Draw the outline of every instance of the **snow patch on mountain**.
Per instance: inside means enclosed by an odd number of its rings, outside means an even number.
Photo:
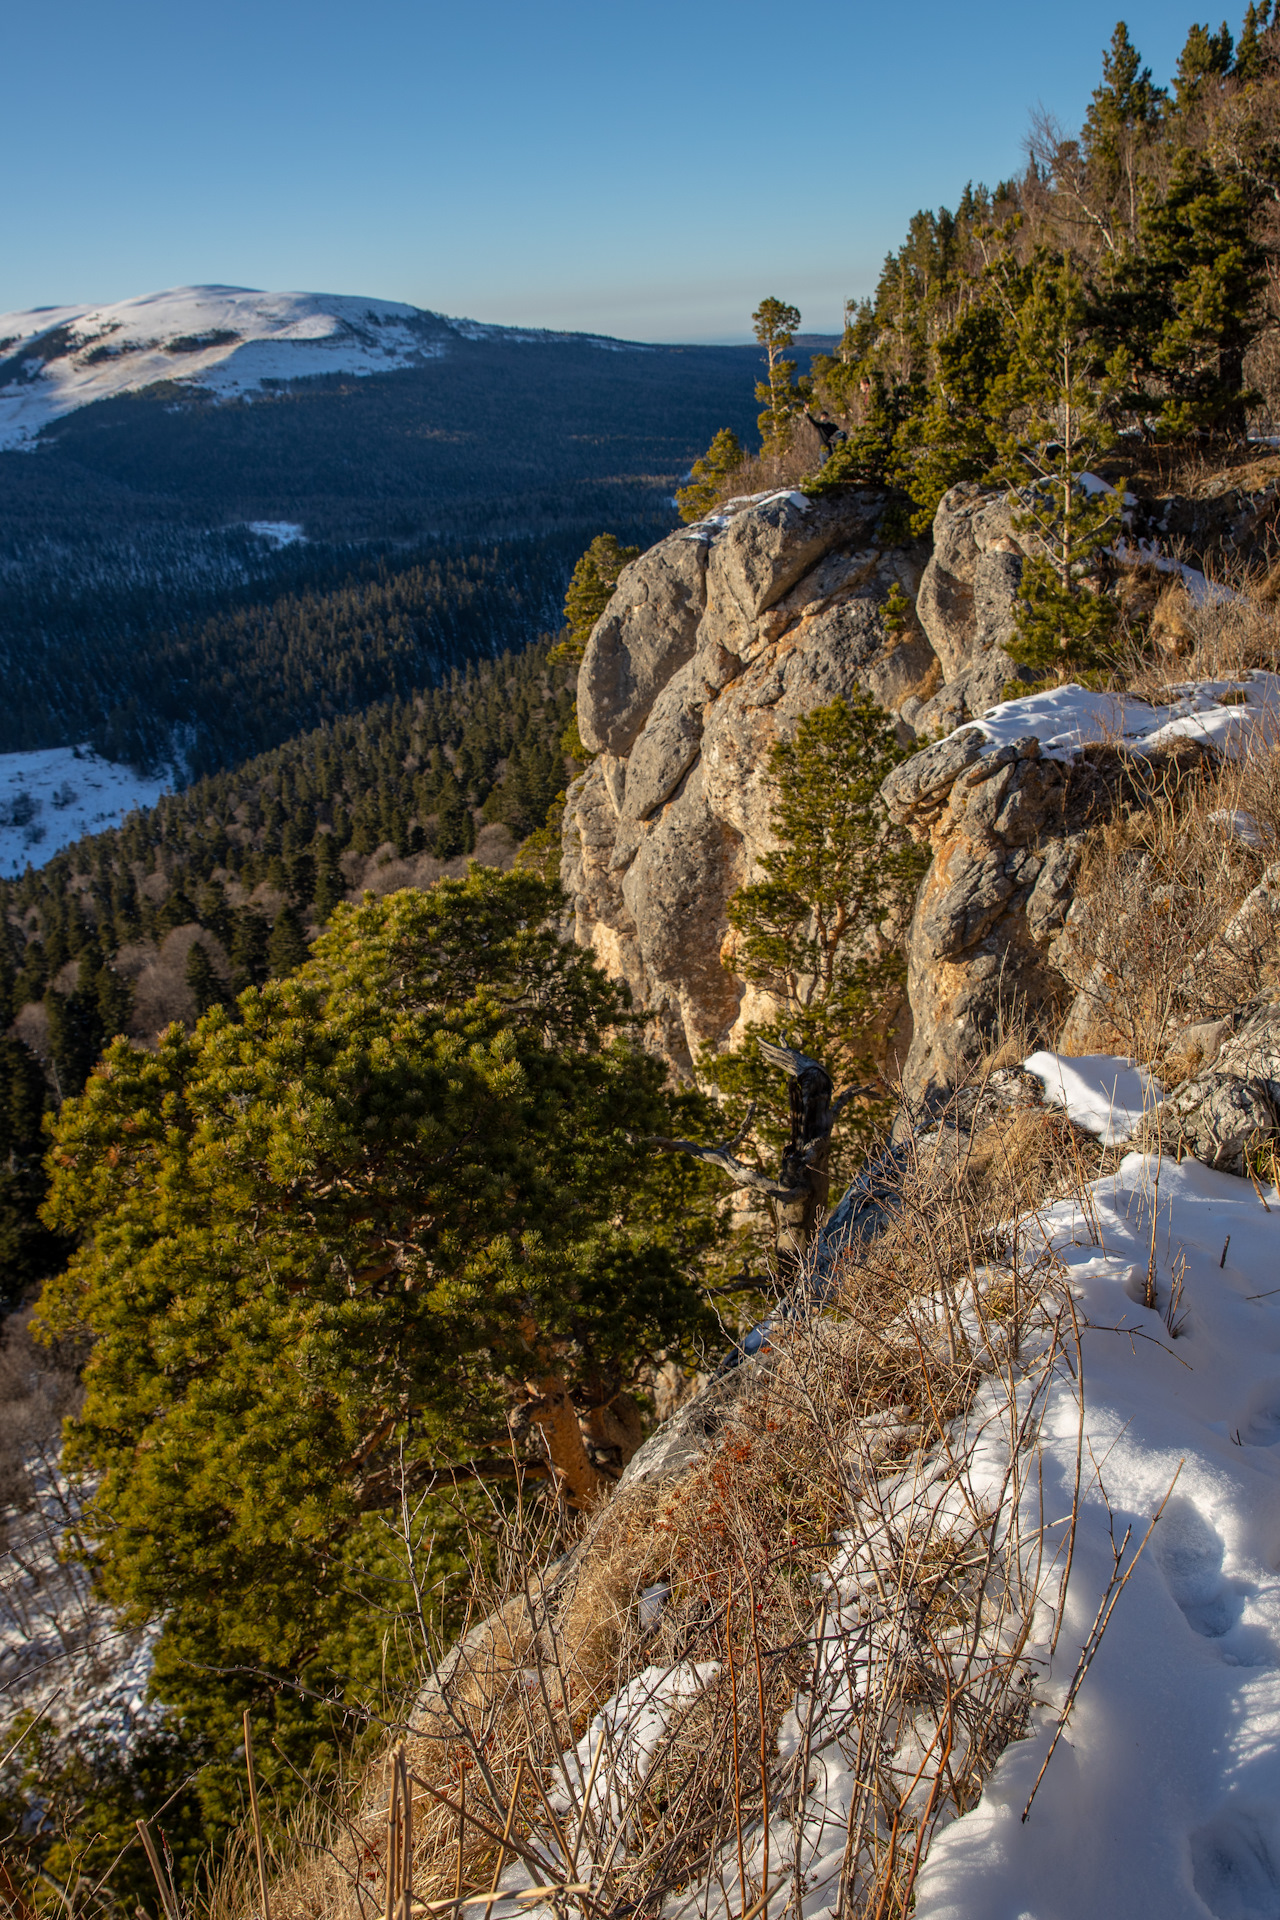
[[[0,755],[0,876],[18,876],[27,866],[40,867],[58,851],[86,835],[117,825],[130,810],[153,806],[171,786],[168,777],[143,777],[127,766],[105,760],[83,745]]]
[[[68,413],[95,402],[170,382],[221,400],[246,398],[273,385],[326,374],[370,375],[430,364],[464,341],[498,340],[521,344],[569,341],[628,352],[645,349],[595,336],[557,333],[455,320],[399,302],[302,292],[274,293],[216,285],[178,288],[102,306],[46,308],[0,315],[0,449],[30,449],[43,429]]]

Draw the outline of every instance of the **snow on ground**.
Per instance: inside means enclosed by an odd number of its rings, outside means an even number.
[[[1203,740],[1227,755],[1238,754],[1250,738],[1280,738],[1280,674],[1255,669],[1234,680],[1207,680],[1174,687],[1168,704],[1151,703],[1131,693],[1098,692],[1073,683],[1000,703],[966,726],[976,726],[997,746],[1036,736],[1046,757],[1067,761],[1089,743],[1112,742],[1138,752],[1152,751],[1181,736]]]
[[[276,293],[222,286],[182,287],[103,306],[50,308],[0,315],[0,448],[31,448],[43,427],[81,406],[164,382],[190,384],[223,399],[248,396],[266,384],[334,373],[365,375],[423,365],[448,353],[458,341],[495,339],[522,344],[569,340],[621,351],[645,351],[624,341],[457,321],[399,302],[301,292]]]
[[[248,531],[267,542],[275,551],[292,545],[307,543],[303,525],[282,521],[255,521],[247,523]]]
[[[936,1837],[918,1888],[918,1920],[1089,1920],[1101,1914],[1161,1915],[1161,1920],[1257,1920],[1280,1913],[1280,1233],[1280,1194],[1198,1165],[1131,1155],[1092,1188],[1089,1215],[1069,1201],[1046,1210],[1041,1222],[1075,1299],[1083,1330],[1085,1479],[1064,1628],[1053,1660],[1042,1637],[1027,1648],[1041,1675],[1029,1737],[1005,1749],[975,1809]],[[1132,1527],[1126,1565],[1171,1486],[1174,1491],[1123,1592],[1027,1820],[1022,1817],[1070,1679],[1112,1569],[1112,1517],[1117,1542]],[[1058,1525],[1070,1511],[1079,1433],[1077,1401],[1064,1380],[1051,1398],[1042,1445],[1048,1519]],[[1150,1255],[1152,1204],[1157,1204],[1157,1310],[1138,1305]],[[1165,1322],[1171,1288],[1182,1271],[1184,1323],[1175,1343]]]
[[[0,876],[19,875],[28,865],[39,867],[63,847],[87,835],[117,824],[130,810],[152,806],[169,788],[169,780],[145,778],[126,766],[104,760],[86,747],[68,747],[0,755]]]
[[[1178,577],[1196,605],[1219,605],[1236,600],[1241,596],[1223,583],[1208,579],[1203,572],[1163,552],[1156,541],[1140,538],[1134,544],[1122,539],[1112,551],[1120,564],[1128,566],[1149,565],[1157,571]]]
[[[1156,1078],[1131,1062],[1108,1054],[1070,1057],[1039,1050],[1022,1062],[1025,1070],[1041,1081],[1047,1101],[1065,1108],[1071,1119],[1110,1147],[1129,1138],[1144,1116],[1163,1098],[1163,1090]]]
[[[146,1697],[158,1628],[128,1628],[94,1593],[85,1563],[63,1552],[63,1538],[76,1532],[80,1513],[80,1495],[58,1469],[54,1448],[26,1461],[28,1497],[21,1505],[0,1511],[0,1534],[5,1550],[0,1562],[0,1752],[9,1746],[8,1731],[26,1714],[41,1714],[61,1734],[125,1749],[142,1729],[158,1725],[164,1711]]]
[[[974,1809],[937,1830],[916,1887],[916,1920],[1156,1920],[1277,1920],[1280,1896],[1280,1192],[1185,1161],[1129,1153],[1080,1197],[1048,1206],[1026,1224],[1023,1266],[1047,1249],[1081,1326],[1079,1359],[1059,1353],[1047,1386],[1038,1462],[1025,1472],[1024,1541],[1044,1535],[1048,1579],[1033,1610],[1023,1654],[1034,1685],[1027,1731],[1000,1756]],[[848,1809],[857,1784],[838,1736],[807,1748],[812,1789],[805,1807],[803,1920],[826,1920],[838,1903]],[[583,1789],[605,1741],[641,1774],[671,1706],[702,1678],[689,1668],[645,1671],[609,1703],[562,1767]],[[1117,1108],[1147,1091],[1128,1060],[1100,1057],[1068,1063],[1046,1055],[1040,1066],[1070,1109],[1112,1127]],[[856,1542],[833,1559],[823,1644],[832,1648],[823,1697],[856,1708],[858,1672]],[[1007,1388],[994,1376],[965,1420],[976,1446],[965,1498],[998,1501],[1008,1465],[1007,1431],[996,1410]],[[671,1920],[731,1915],[737,1870],[729,1841],[722,1862],[666,1903]],[[1038,1786],[1078,1663],[1115,1571],[1114,1547],[1130,1572]],[[790,1823],[773,1829],[779,1907],[789,1904]],[[807,1709],[802,1695],[779,1733],[780,1759],[796,1751]],[[758,1885],[762,1862],[758,1825],[744,1836],[748,1883]],[[1079,1506],[1064,1606],[1059,1584],[1076,1487]],[[508,1895],[530,1882],[519,1866],[503,1877]],[[1158,1304],[1142,1305],[1153,1255]],[[600,1813],[622,1816],[597,1777]],[[1041,1357],[1024,1352],[1029,1382]],[[965,1456],[960,1431],[947,1458]]]

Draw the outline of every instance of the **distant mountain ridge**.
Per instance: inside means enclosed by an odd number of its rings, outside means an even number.
[[[93,403],[171,383],[222,399],[242,398],[285,382],[333,374],[364,376],[420,367],[445,356],[461,341],[530,344],[569,343],[622,352],[645,352],[646,347],[601,336],[495,325],[454,318],[394,301],[303,292],[279,293],[212,285],[171,289],[107,305],[40,308],[0,316],[0,449],[31,450],[50,423]]]

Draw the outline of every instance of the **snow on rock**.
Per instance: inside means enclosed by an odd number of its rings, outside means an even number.
[[[966,726],[976,726],[997,747],[1037,737],[1043,756],[1067,762],[1089,743],[1110,742],[1136,752],[1152,751],[1179,737],[1197,738],[1229,756],[1238,755],[1251,740],[1280,738],[1280,674],[1253,670],[1235,680],[1208,680],[1174,687],[1169,703],[1153,704],[1134,694],[1100,692],[1072,683],[997,704]]]
[[[1162,552],[1157,543],[1151,540],[1141,539],[1132,544],[1122,540],[1113,550],[1116,559],[1124,566],[1148,565],[1157,571],[1175,576],[1180,579],[1195,605],[1220,605],[1241,598],[1236,592],[1222,583],[1209,580],[1202,571]]]
[[[29,865],[37,868],[64,847],[87,835],[117,824],[130,810],[153,806],[169,788],[169,779],[142,777],[127,766],[107,761],[83,746],[0,755],[0,876],[18,875]]]
[[[1072,1120],[1110,1147],[1129,1138],[1147,1113],[1161,1101],[1164,1092],[1156,1078],[1128,1059],[1110,1055],[1062,1056],[1046,1051],[1036,1051],[1022,1063],[1026,1071],[1041,1081],[1047,1101],[1064,1108]]]
[[[301,292],[275,293],[215,285],[177,288],[104,306],[48,308],[0,315],[0,449],[31,449],[43,428],[77,408],[162,383],[178,383],[221,399],[245,398],[271,384],[326,374],[366,375],[425,365],[447,354],[458,342],[496,339],[520,344],[568,340],[623,351],[645,351],[622,341],[457,321],[399,302]]]
[[[1027,1651],[1040,1677],[1028,1736],[1005,1749],[975,1809],[937,1835],[918,1886],[917,1920],[1090,1919],[1103,1914],[1161,1915],[1161,1920],[1241,1920],[1280,1913],[1280,1293],[1280,1194],[1201,1166],[1128,1154],[1115,1175],[1093,1183],[1087,1209],[1068,1201],[1045,1210],[1040,1225],[1073,1293],[1082,1330],[1085,1401],[1082,1496],[1063,1633],[1051,1660],[1046,1638],[1034,1634]],[[1119,1601],[1025,1824],[1022,1818],[1076,1663],[1112,1570],[1112,1546],[1131,1528],[1126,1565],[1171,1486],[1174,1491]],[[1056,1541],[1071,1510],[1079,1436],[1079,1404],[1063,1380],[1051,1397],[1041,1445],[1051,1538]],[[1134,1276],[1147,1272],[1155,1203],[1158,1308],[1144,1310]],[[1181,1338],[1171,1340],[1165,1320],[1178,1275],[1183,1278]]]
[[[750,495],[735,496],[717,505],[713,511],[694,523],[681,535],[683,539],[706,543],[725,530],[736,517],[747,510],[769,504],[774,501],[785,501],[797,511],[807,511],[814,505],[809,496],[795,489],[781,488]]]

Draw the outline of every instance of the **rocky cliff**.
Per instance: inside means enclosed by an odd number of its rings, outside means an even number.
[[[914,1031],[903,1074],[908,1099],[920,1102],[951,1086],[988,1043],[1003,1008],[1034,1015],[1061,1006],[1064,985],[1053,952],[1069,909],[1084,836],[1091,823],[1160,776],[1161,758],[1100,747],[1066,758],[1045,753],[1034,732],[996,744],[974,723],[1025,675],[1008,656],[1024,559],[1005,497],[962,484],[941,501],[930,543],[904,545],[891,538],[886,495],[853,489],[814,499],[792,492],[737,501],[653,547],[626,569],[586,648],[578,686],[580,733],[597,760],[569,791],[561,873],[574,907],[576,939],[594,949],[650,1019],[651,1044],[684,1073],[702,1046],[732,1044],[740,1024],[764,1011],[734,974],[726,905],[771,846],[768,750],[808,710],[861,687],[897,718],[901,737],[922,745],[885,786],[890,816],[933,850],[909,937],[909,994]],[[1196,551],[1242,551],[1274,501],[1272,486],[1257,495],[1223,490],[1202,501],[1157,500],[1134,503],[1126,533],[1131,555],[1151,554],[1175,532]],[[915,605],[906,628],[885,621],[884,602],[896,583]],[[1170,577],[1147,566],[1129,577],[1154,599]]]
[[[728,503],[717,515],[665,539],[623,570],[612,602],[592,633],[579,675],[578,712],[582,739],[599,757],[571,789],[564,824],[563,880],[574,904],[577,939],[591,946],[651,1019],[652,1043],[682,1072],[703,1045],[731,1042],[738,1022],[751,1016],[748,991],[724,965],[728,901],[772,844],[766,775],[769,747],[807,711],[861,687],[904,723],[939,689],[943,676],[935,650],[918,624],[896,633],[885,625],[883,605],[895,583],[914,601],[929,557],[927,546],[896,545],[883,531],[888,502],[880,492],[851,491],[818,500],[791,493]]]

